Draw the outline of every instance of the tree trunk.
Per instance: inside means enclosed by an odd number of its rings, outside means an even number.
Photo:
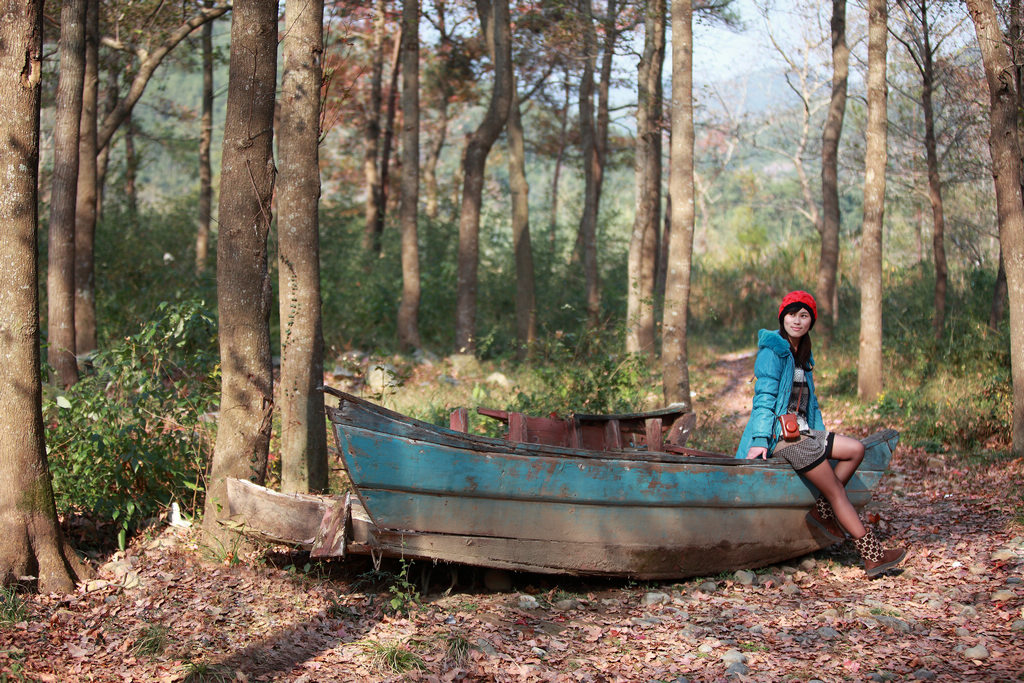
[[[661,85],[665,46],[665,18],[666,6],[664,0],[655,0],[648,4],[645,13],[645,37],[644,52],[639,64],[637,127],[635,173],[635,196],[636,210],[628,257],[627,323],[626,350],[630,353],[653,354],[655,345],[654,292],[661,213]]]
[[[0,259],[4,264],[4,276],[0,281],[0,338],[6,356],[0,366],[0,414],[4,415],[0,435],[0,536],[0,584],[5,586],[37,576],[39,592],[71,592],[78,577],[67,559],[56,513],[45,448],[41,403],[37,269],[37,188],[39,153],[39,117],[42,39],[42,0],[8,0],[4,5],[0,33],[0,155],[5,160],[0,166],[0,226]]]
[[[838,189],[838,150],[845,112],[847,92],[849,49],[846,43],[846,0],[832,0],[831,37],[833,68],[831,97],[822,137],[822,219],[820,225],[821,242],[817,288],[819,311],[818,319],[822,334],[828,339],[837,320],[838,311],[834,303],[837,297],[837,284],[839,257],[839,236],[841,224]]]
[[[921,0],[920,5],[923,42],[921,60],[922,88],[922,104],[925,128],[925,140],[929,196],[933,219],[933,255],[935,266],[933,329],[936,340],[941,340],[944,334],[948,272],[944,241],[945,232],[943,202],[936,143],[933,103],[932,97],[935,83],[932,52],[927,12],[927,0]]]
[[[597,257],[596,228],[598,209],[601,162],[594,117],[594,75],[597,57],[596,39],[591,0],[579,0],[583,34],[583,70],[579,92],[579,123],[584,171],[584,206],[579,228],[577,243],[581,252],[585,284],[585,293],[588,324],[593,327],[597,326],[600,315],[600,289]]]
[[[77,183],[75,221],[75,322],[76,354],[85,355],[97,350],[97,332],[96,328],[94,254],[97,200],[97,149],[98,59],[98,28],[99,0],[87,0],[85,39],[86,52],[79,147],[79,170]]]
[[[401,236],[402,294],[397,317],[397,330],[400,344],[407,349],[418,349],[421,344],[418,323],[418,317],[421,295],[421,287],[418,240],[419,168],[420,141],[419,136],[420,105],[419,100],[419,0],[403,0],[402,97],[402,168],[399,211]]]
[[[281,413],[281,487],[284,492],[322,492],[328,488],[328,469],[324,398],[320,388],[324,382],[324,347],[321,318],[318,206],[321,192],[318,152],[323,45],[323,0],[287,0],[282,50],[284,63],[281,92],[279,150],[281,169],[277,200],[278,209],[279,299],[281,330],[281,360],[279,396]]]
[[[384,41],[386,25],[386,0],[377,0],[371,51],[372,62],[370,76],[368,99],[364,111],[363,138],[363,170],[367,193],[364,212],[365,220],[363,247],[367,252],[378,253],[380,245],[375,241],[379,234],[379,226],[383,219],[379,214],[381,186],[378,167],[378,157],[380,149],[381,128],[380,123],[382,96],[382,87],[384,56]]]
[[[213,21],[203,24],[201,39],[203,79],[199,147],[199,176],[200,184],[196,242],[196,256],[195,267],[197,275],[202,275],[207,268],[212,210],[212,179],[211,156],[213,121],[214,87],[213,26]],[[212,0],[204,0],[204,6],[208,8],[212,7]]]
[[[1006,273],[1002,256],[1002,249],[1000,248],[998,263],[997,274],[990,310],[989,321],[989,327],[992,331],[996,331],[1004,317],[1007,304],[1008,295]]]
[[[1012,67],[992,0],[968,0],[967,5],[977,33],[990,93],[991,132],[989,138],[995,186],[1002,260],[1006,275],[1010,324],[1010,344],[1011,372],[1013,388],[1012,449],[1015,454],[1024,456],[1024,344],[1018,342],[1024,338],[1024,207],[1022,203],[1020,162],[1021,156],[1016,116],[1017,97],[1010,74]]]
[[[439,104],[437,118],[434,123],[434,131],[427,146],[427,150],[423,166],[423,172],[425,195],[425,213],[430,218],[437,218],[439,207],[439,193],[436,172],[437,167],[446,139],[449,119],[447,97],[443,95]]]
[[[75,297],[75,214],[79,159],[79,139],[84,81],[86,0],[69,0],[61,5],[60,70],[56,97],[54,131],[54,165],[50,212],[47,283],[48,321],[48,360],[60,385],[66,388],[78,381],[78,371],[76,358],[74,309]]]
[[[534,270],[529,221],[529,187],[525,167],[526,162],[524,134],[520,110],[520,103],[513,75],[512,82],[512,94],[507,129],[509,152],[509,169],[512,209],[512,226],[516,272],[516,305],[517,359],[525,360],[536,340],[536,314]]]
[[[401,47],[404,39],[402,25],[393,39],[392,69],[387,96],[387,102],[384,133],[382,139],[379,175],[380,191],[377,195],[378,207],[376,213],[377,219],[373,241],[379,255],[383,249],[382,236],[387,212],[390,193],[390,171],[397,103],[398,80],[401,69]]]
[[[267,241],[275,173],[272,150],[276,78],[277,0],[235,0],[232,13],[230,59],[218,213],[220,217],[217,256],[219,339],[222,380],[217,436],[207,487],[203,527],[212,535],[220,537],[217,521],[227,513],[226,477],[234,477],[261,483],[265,480],[273,403],[273,387],[269,326],[271,291],[267,259]]]
[[[463,159],[463,189],[459,227],[459,240],[457,260],[457,291],[455,333],[455,348],[458,353],[471,353],[475,351],[475,336],[480,214],[485,166],[488,154],[506,122],[512,97],[512,82],[509,8],[507,3],[488,0],[476,0],[482,31],[488,45],[494,67],[494,85],[488,108],[480,124],[468,140]]]
[[[861,300],[860,345],[858,365],[858,395],[864,400],[873,401],[883,389],[882,326],[882,234],[886,178],[887,152],[887,95],[886,76],[887,38],[887,15],[886,0],[869,0],[868,78],[867,83],[868,122],[866,132],[864,193],[860,274]]]
[[[558,149],[555,159],[555,164],[552,175],[551,188],[551,206],[549,220],[549,243],[553,254],[556,243],[556,233],[558,213],[558,204],[560,174],[565,153],[571,92],[569,75],[566,71],[564,83],[564,105],[561,112],[560,134],[558,140]]]
[[[125,199],[130,229],[137,229],[138,209],[136,183],[137,168],[138,164],[135,148],[135,123],[130,113],[125,119],[124,125],[124,132],[125,174],[123,191]]]
[[[671,219],[671,239],[669,244],[663,315],[662,367],[664,399],[667,404],[691,405],[688,370],[687,325],[691,270],[694,222],[694,131],[692,85],[693,45],[691,0],[673,0],[671,7],[672,45],[672,96],[669,188]]]

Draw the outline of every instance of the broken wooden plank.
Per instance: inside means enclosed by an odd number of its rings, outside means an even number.
[[[346,553],[346,543],[351,534],[351,494],[346,494],[344,499],[336,500],[327,509],[322,519],[310,552],[310,558],[337,557],[344,557]]]

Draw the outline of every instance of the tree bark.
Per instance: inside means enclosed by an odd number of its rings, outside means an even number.
[[[831,36],[833,71],[830,103],[822,136],[822,219],[820,225],[821,242],[817,288],[819,311],[818,321],[824,336],[828,339],[837,320],[837,282],[839,258],[839,236],[841,224],[838,189],[838,150],[845,113],[849,64],[849,49],[846,43],[846,0],[832,0]]]
[[[321,315],[318,208],[321,190],[318,154],[323,45],[323,0],[288,0],[285,7],[285,29],[282,43],[284,64],[281,89],[279,150],[281,169],[277,198],[278,213],[279,301],[281,328],[281,360],[279,396],[281,413],[281,487],[284,492],[323,492],[328,488],[328,462],[323,392],[324,350]]]
[[[403,0],[402,97],[402,167],[399,214],[401,235],[402,295],[398,311],[397,328],[400,344],[407,349],[418,349],[421,344],[418,322],[421,293],[421,285],[418,240],[419,162],[420,147],[419,132],[420,107],[419,98],[419,15],[420,5],[419,0]]]
[[[75,249],[75,322],[76,354],[85,355],[97,350],[97,332],[96,328],[94,254],[95,232],[97,217],[97,170],[98,32],[99,0],[87,0],[85,39],[85,65],[79,147],[79,170],[77,182],[74,243]]]
[[[391,160],[397,105],[398,80],[401,69],[401,49],[404,39],[402,25],[393,39],[392,69],[386,101],[385,125],[382,139],[379,175],[380,190],[377,196],[378,205],[376,213],[377,218],[373,240],[378,255],[382,252],[383,244],[382,239],[390,192],[390,178]]]
[[[600,288],[597,256],[596,229],[598,210],[601,162],[594,116],[594,75],[597,58],[597,49],[594,22],[592,11],[592,0],[579,0],[583,35],[583,70],[579,91],[579,123],[584,171],[584,204],[577,240],[582,256],[585,285],[585,294],[588,325],[597,327],[600,315]]]
[[[48,361],[53,369],[55,379],[65,389],[78,381],[78,371],[76,358],[74,305],[75,301],[75,213],[79,160],[79,139],[84,81],[85,41],[85,0],[69,0],[63,3],[61,11],[60,68],[56,97],[54,131],[54,165],[49,227],[47,285],[48,319]]]
[[[887,15],[886,0],[869,0],[868,76],[867,87],[868,120],[866,132],[864,193],[860,274],[861,292],[860,341],[858,367],[858,394],[863,400],[873,401],[883,389],[882,330],[882,234],[886,178],[887,152],[887,124],[886,120],[887,96],[886,76],[887,38]]]
[[[217,254],[219,341],[222,379],[217,438],[207,486],[203,527],[214,536],[221,537],[217,521],[227,513],[226,477],[234,477],[260,483],[265,480],[273,403],[273,387],[269,326],[271,291],[267,259],[267,239],[271,221],[271,201],[275,177],[272,150],[276,79],[277,0],[236,0],[232,10],[231,43],[219,206],[220,225]]]
[[[638,101],[635,176],[635,196],[636,210],[628,257],[627,320],[626,350],[630,353],[654,354],[655,347],[654,291],[661,217],[661,141],[662,137],[661,114],[661,85],[665,46],[665,18],[666,6],[664,0],[654,0],[647,5],[645,12],[645,37],[644,50],[638,70]]]
[[[529,186],[526,174],[525,138],[521,118],[519,98],[513,74],[512,81],[512,94],[507,127],[509,154],[509,169],[512,209],[512,226],[516,275],[516,316],[517,346],[516,355],[519,360],[526,359],[536,340],[536,314],[534,268],[529,221]]]
[[[208,257],[213,195],[211,157],[213,121],[214,87],[214,63],[212,35],[213,31],[213,21],[203,24],[201,39],[203,79],[199,147],[199,177],[200,183],[196,241],[196,255],[195,268],[197,275],[202,275],[206,270]],[[212,7],[212,0],[204,0],[204,6],[208,8]]]
[[[138,209],[136,183],[136,179],[138,163],[135,147],[135,123],[130,113],[125,119],[123,126],[124,155],[125,171],[123,194],[126,206],[130,229],[137,229]]]
[[[510,26],[509,8],[507,3],[488,0],[476,0],[481,26],[494,66],[494,85],[488,108],[480,124],[468,140],[463,159],[463,188],[459,226],[459,240],[457,260],[457,282],[455,336],[455,350],[461,353],[475,352],[475,333],[478,274],[479,229],[484,173],[488,154],[506,122],[512,97]]]
[[[673,0],[671,7],[672,43],[672,98],[669,189],[671,225],[663,315],[662,367],[664,399],[667,404],[691,405],[688,369],[687,326],[695,211],[694,204],[694,129],[692,87],[693,44],[691,0]]]
[[[1017,96],[1012,78],[1012,64],[1003,42],[1003,37],[992,0],[968,0],[967,5],[977,33],[990,94],[991,131],[989,140],[995,186],[1002,260],[1006,275],[1010,324],[1010,344],[1011,373],[1013,389],[1012,448],[1015,454],[1024,456],[1024,345],[1018,342],[1024,338],[1024,207],[1022,203],[1020,162],[1021,155],[1016,114]]]
[[[553,253],[556,245],[556,235],[559,201],[559,189],[561,169],[565,153],[569,115],[571,91],[569,74],[566,70],[564,85],[564,104],[561,110],[560,133],[558,141],[558,150],[556,154],[551,184],[551,206],[549,218],[549,236],[548,240]]]
[[[381,132],[380,119],[381,115],[383,66],[384,62],[384,42],[386,23],[386,0],[377,0],[373,34],[371,46],[371,66],[368,99],[364,111],[363,136],[363,168],[364,180],[367,190],[364,212],[365,222],[363,246],[367,252],[378,253],[380,245],[375,241],[380,232],[379,226],[384,218],[379,215],[381,186],[378,166]]]
[[[0,584],[5,586],[37,577],[40,592],[71,592],[78,577],[65,554],[48,467],[41,410],[37,237],[37,190],[39,151],[39,117],[42,40],[42,0],[8,0],[3,3],[0,27],[0,154],[5,161],[0,166],[0,226],[0,262],[4,263],[4,276],[0,281],[0,343],[6,356],[0,366],[0,413],[4,416],[0,432],[0,536]]]

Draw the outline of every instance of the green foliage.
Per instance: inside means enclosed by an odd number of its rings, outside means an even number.
[[[128,534],[141,522],[177,500],[184,508],[195,509],[211,447],[205,416],[215,407],[217,374],[215,319],[200,300],[158,305],[156,315],[137,332],[94,356],[90,372],[65,393],[49,392],[44,399],[48,452],[58,512],[87,514],[97,520],[115,522],[120,546],[124,547]]]
[[[165,626],[157,624],[147,624],[140,632],[136,638],[132,651],[136,656],[159,656],[165,651],[169,643],[168,636],[169,629]]]
[[[420,594],[415,585],[411,583],[409,579],[412,563],[402,558],[401,563],[401,569],[399,573],[393,576],[392,582],[388,589],[391,596],[387,605],[388,611],[397,614],[406,614],[420,605]]]
[[[7,586],[0,586],[0,625],[11,625],[25,620],[27,613],[26,607],[24,601],[17,592],[16,588]]]
[[[426,662],[421,656],[404,643],[394,642],[380,643],[372,641],[365,641],[361,644],[371,654],[373,666],[379,671],[393,673],[402,673],[414,670],[426,670]]]

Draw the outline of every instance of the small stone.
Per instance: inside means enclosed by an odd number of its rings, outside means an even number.
[[[968,619],[972,619],[978,617],[978,611],[974,606],[970,605],[961,605],[959,611],[960,616]]]
[[[955,634],[959,637],[967,637],[971,635],[970,630],[962,626],[955,629]]]
[[[801,561],[799,565],[800,569],[806,572],[813,570],[817,565],[815,558],[808,557]]]
[[[745,663],[747,660],[747,656],[736,649],[730,649],[722,655],[722,661],[728,665],[736,663]]]
[[[986,574],[989,572],[989,568],[983,565],[977,564],[973,564],[968,567],[969,573],[973,575],[978,576]]]
[[[561,611],[575,610],[580,608],[580,602],[575,599],[562,599],[553,604],[554,608]]]
[[[817,630],[817,636],[823,640],[835,640],[841,638],[841,634],[833,628],[827,627],[822,627]]]
[[[666,604],[670,602],[670,597],[668,594],[661,592],[647,592],[642,599],[642,604],[645,606],[649,606],[659,604]]]
[[[797,569],[791,566],[785,565],[782,568],[782,572],[786,575],[791,575],[796,573]]]
[[[645,617],[641,618],[635,617],[630,619],[630,621],[633,625],[640,626],[656,626],[664,623],[663,619],[656,617]]]
[[[991,559],[996,562],[1013,560],[1017,558],[1017,553],[1012,549],[1006,548],[1002,548],[997,550],[991,555]]]
[[[913,679],[918,680],[928,681],[935,680],[936,674],[930,670],[925,668],[921,668],[913,673]]]
[[[506,375],[503,373],[496,371],[487,376],[485,383],[495,385],[503,389],[507,390],[511,388],[512,384]]]
[[[519,595],[518,602],[519,608],[531,610],[539,608],[539,604],[536,598],[530,595],[524,595]]]
[[[782,588],[782,592],[786,594],[791,596],[796,595],[801,593],[801,589],[794,583],[786,583]]]
[[[1013,591],[1002,589],[1004,590],[1000,590],[993,592],[990,599],[994,602],[1006,602],[1014,599],[1018,596]]]
[[[699,652],[706,654],[710,653],[714,650],[713,646],[707,643],[703,643],[697,648]]]
[[[749,672],[749,668],[745,663],[737,662],[736,663],[729,665],[726,670],[726,675],[734,677],[745,677]]]
[[[840,614],[839,610],[835,608],[830,608],[825,610],[821,613],[820,618],[828,620],[833,620],[839,618]]]
[[[544,659],[547,655],[547,651],[539,647],[535,646],[531,648],[533,653],[537,656]]]
[[[479,638],[476,642],[476,648],[488,655],[494,657],[498,656],[498,652],[490,642],[484,638]]]
[[[755,624],[754,626],[750,627],[749,631],[751,634],[758,635],[763,633],[763,626],[759,624]]]
[[[1006,583],[1009,585],[1019,585],[1024,583],[1024,578],[1017,576],[1011,576],[1006,579]]]
[[[886,615],[873,615],[875,621],[896,631],[903,633],[911,632],[910,625],[904,620],[894,617]]]
[[[925,604],[929,609],[938,610],[943,608],[944,604],[941,599],[931,599]]]
[[[1020,632],[1024,632],[1024,619],[1018,619],[1013,621],[1011,625],[1011,630]]]
[[[707,581],[700,584],[698,588],[701,592],[708,593],[713,593],[717,591],[718,587],[716,583],[711,581]]]
[[[733,575],[736,582],[742,585],[748,586],[753,584],[756,575],[752,572],[747,570],[739,570]]]
[[[974,660],[984,660],[989,657],[989,653],[987,649],[982,643],[973,647],[966,649],[964,652],[965,657]]]

